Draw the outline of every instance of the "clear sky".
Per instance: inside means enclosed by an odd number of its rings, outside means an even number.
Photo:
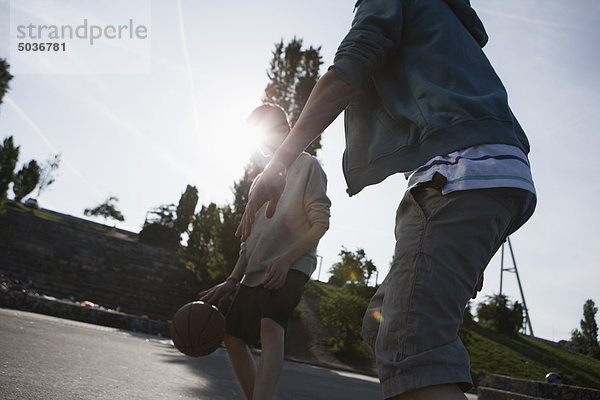
[[[164,203],[176,203],[187,184],[197,185],[202,204],[231,202],[233,181],[240,177],[252,147],[244,130],[245,117],[259,103],[267,81],[266,72],[274,42],[298,36],[308,45],[321,46],[325,71],[351,22],[354,0],[257,1],[151,0],[151,73],[134,74],[16,74],[0,109],[0,137],[13,136],[22,149],[19,166],[33,158],[44,161],[52,152],[64,154],[57,182],[39,198],[41,206],[81,217],[85,207],[95,206],[111,194],[120,198],[118,205],[127,219],[119,227],[139,232],[147,210]],[[600,3],[594,0],[567,2],[556,0],[472,0],[491,37],[485,51],[508,89],[510,105],[531,141],[530,159],[539,197],[537,211],[528,224],[511,237],[535,335],[554,340],[568,339],[570,330],[579,326],[584,300],[591,298],[600,304],[599,199],[600,99]],[[363,248],[379,269],[381,282],[392,258],[394,213],[407,184],[399,174],[348,199],[340,164],[343,150],[343,125],[340,118],[325,132],[319,157],[329,178],[329,195],[333,203],[331,228],[318,247],[324,264],[319,278],[324,281],[342,246],[350,249]],[[0,0],[0,56],[10,58],[9,1]],[[488,266],[483,296],[499,292],[500,260],[497,255]],[[96,11],[101,19],[129,18],[127,9],[116,6]],[[515,275],[505,274],[504,292],[514,300],[519,298]],[[56,61],[44,59],[49,72]],[[35,15],[36,7],[27,7]]]

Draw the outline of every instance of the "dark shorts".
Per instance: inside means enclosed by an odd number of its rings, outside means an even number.
[[[309,278],[306,274],[296,270],[290,270],[283,287],[277,290],[268,290],[261,285],[254,287],[241,285],[236,294],[226,316],[226,333],[243,340],[248,344],[257,345],[260,339],[261,318],[270,318],[285,329],[289,318],[293,311],[300,301],[304,286]]]

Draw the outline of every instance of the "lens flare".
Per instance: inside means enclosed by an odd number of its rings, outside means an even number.
[[[381,311],[373,311],[372,314],[373,318],[379,323],[381,323],[383,321],[383,317],[380,312]]]

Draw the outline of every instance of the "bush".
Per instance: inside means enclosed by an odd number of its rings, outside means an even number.
[[[143,227],[139,234],[139,238],[140,242],[154,246],[160,247],[171,250],[178,250],[180,243],[181,235],[175,227],[176,215],[176,209],[174,204],[165,204],[149,211]]]
[[[469,301],[464,311],[463,316],[463,322],[459,328],[458,335],[464,345],[469,345],[472,341],[472,335],[470,331],[474,324],[473,316],[471,312],[471,302]]]
[[[330,339],[330,344],[332,345],[335,352],[344,353],[361,353],[360,347],[362,340],[360,334],[363,316],[367,308],[368,300],[344,290],[340,290],[330,296],[322,298],[319,311],[323,322],[326,326],[332,326],[337,331],[337,337]]]
[[[477,310],[478,319],[481,324],[499,333],[508,334],[516,334],[523,328],[524,318],[522,305],[517,301],[511,304],[506,296],[498,294],[494,296],[487,296],[487,301],[479,304]]]
[[[302,309],[301,309],[297,306],[293,311],[291,317],[293,319],[299,319],[302,317],[303,313]]]
[[[172,250],[178,250],[180,243],[180,235],[174,228],[156,223],[146,223],[140,233],[139,238],[140,242],[154,246]]]

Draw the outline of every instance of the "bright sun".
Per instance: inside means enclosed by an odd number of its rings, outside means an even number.
[[[197,183],[205,189],[207,197],[212,201],[220,201],[219,198],[228,197],[234,182],[240,179],[251,156],[257,150],[261,135],[257,129],[253,129],[246,121],[248,115],[253,109],[249,107],[245,112],[236,113],[229,109],[209,117],[211,119],[203,121],[202,132],[198,137],[197,146],[200,150],[197,156],[198,174]]]

